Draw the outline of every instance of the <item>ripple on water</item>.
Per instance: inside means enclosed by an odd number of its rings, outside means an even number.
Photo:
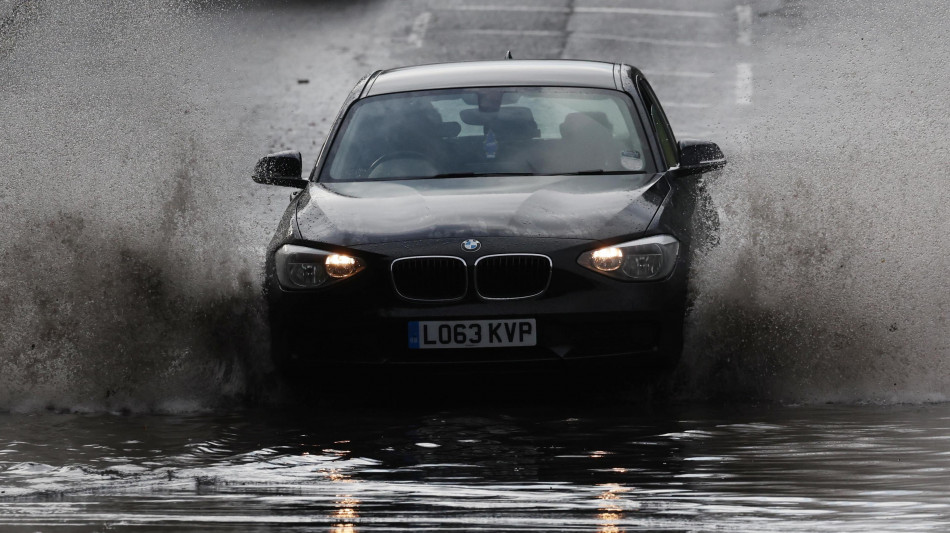
[[[613,531],[653,530],[826,531],[868,531],[885,519],[890,531],[915,531],[950,521],[950,459],[944,445],[950,426],[945,417],[950,405],[917,407],[860,407],[727,409],[689,416],[588,413],[566,418],[555,410],[500,415],[381,413],[334,413],[329,417],[278,417],[262,414],[137,417],[88,416],[39,418],[56,423],[22,424],[22,415],[0,415],[0,448],[7,451],[0,463],[0,525],[45,526],[56,523],[99,525],[114,522],[158,529],[174,524],[213,524],[215,529],[322,527],[350,524],[354,531],[413,530],[422,523],[434,528]]]

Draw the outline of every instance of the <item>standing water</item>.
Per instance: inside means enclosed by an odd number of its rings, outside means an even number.
[[[4,531],[53,531],[125,530],[134,531],[583,531],[594,532],[649,531],[847,532],[943,530],[950,521],[950,456],[950,407],[932,406],[687,409],[645,413],[610,408],[466,409],[427,412],[340,409],[328,414],[255,412],[188,416],[12,415],[0,419],[0,491],[0,528]]]
[[[943,403],[950,391],[948,192],[948,44],[943,35],[950,9],[944,2],[701,2],[680,6],[695,20],[729,20],[751,8],[755,44],[740,73],[754,80],[748,108],[723,93],[722,129],[709,136],[727,148],[731,166],[707,183],[718,217],[718,245],[699,251],[683,366],[662,404],[580,407],[565,397],[547,407],[461,401],[462,407],[379,409],[290,407],[270,369],[258,290],[262,247],[287,201],[287,190],[254,186],[247,177],[254,159],[271,150],[300,148],[311,161],[348,86],[371,69],[465,54],[465,59],[496,57],[499,41],[478,38],[447,52],[428,45],[449,31],[486,26],[473,35],[507,36],[493,13],[426,2],[227,3],[175,1],[141,3],[0,0],[0,412],[0,531],[166,530],[333,530],[823,531],[940,529],[950,518],[947,477],[950,413]],[[546,11],[501,13],[514,23],[563,18],[564,34],[545,47],[546,29],[529,40],[539,56],[596,55],[594,40],[569,35],[594,15],[586,2],[553,2]],[[698,31],[681,43],[703,43],[710,59],[729,61],[729,47]],[[652,67],[690,95],[700,73],[672,71]],[[655,49],[632,40],[629,62],[648,61]],[[652,25],[680,20],[644,10]]]

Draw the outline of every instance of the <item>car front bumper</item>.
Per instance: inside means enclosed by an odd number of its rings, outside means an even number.
[[[437,304],[413,303],[398,298],[384,267],[392,259],[380,256],[378,267],[322,290],[310,292],[283,290],[272,275],[268,276],[268,301],[275,361],[291,367],[342,365],[404,367],[435,366],[468,366],[507,371],[522,367],[615,364],[649,367],[674,365],[681,351],[686,294],[686,265],[679,263],[671,276],[664,281],[633,283],[617,281],[584,269],[572,261],[556,260],[550,288],[540,297],[517,300],[489,301],[470,298],[457,302]],[[410,349],[408,325],[413,321],[450,321],[489,319],[535,319],[537,327],[537,346],[525,347]],[[566,255],[576,257],[576,249]]]

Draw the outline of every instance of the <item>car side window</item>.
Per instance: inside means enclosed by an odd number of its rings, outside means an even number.
[[[664,112],[650,86],[642,77],[639,81],[640,91],[658,139],[659,144],[665,159],[669,167],[675,167],[679,165],[677,144],[674,135]]]

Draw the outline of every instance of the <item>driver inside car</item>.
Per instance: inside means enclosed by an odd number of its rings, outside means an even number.
[[[439,173],[443,167],[442,158],[446,148],[442,135],[445,125],[439,113],[428,101],[423,105],[419,105],[403,111],[399,120],[389,119],[384,141],[388,149],[370,165],[367,178],[388,177],[433,176]]]

